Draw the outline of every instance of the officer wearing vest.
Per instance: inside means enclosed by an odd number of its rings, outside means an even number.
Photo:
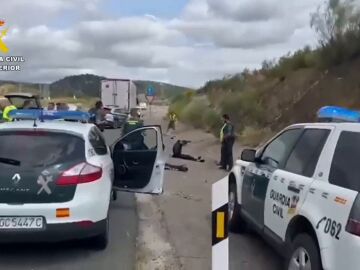
[[[223,116],[224,124],[220,132],[221,150],[221,156],[220,167],[218,168],[225,170],[231,170],[233,166],[233,147],[235,140],[235,136],[234,127],[230,121],[230,119],[229,115],[225,114]]]
[[[16,106],[12,105],[9,105],[5,107],[3,113],[2,117],[4,121],[11,122],[13,120],[9,115],[9,114],[12,110],[16,110],[17,109]]]
[[[138,113],[138,109],[134,108],[130,110],[130,118],[128,119],[124,125],[122,132],[122,136],[123,136],[132,131],[138,128],[140,128],[144,126],[144,124],[143,120],[141,120],[139,115]]]
[[[171,128],[172,129],[175,130],[175,124],[177,120],[177,117],[175,113],[173,112],[172,111],[169,115],[169,123],[167,131],[167,134]]]

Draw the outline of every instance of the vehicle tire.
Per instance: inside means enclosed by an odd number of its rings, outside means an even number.
[[[229,231],[235,233],[242,233],[246,231],[247,229],[247,224],[245,220],[241,217],[240,212],[241,207],[237,202],[236,184],[232,182],[229,185],[229,204],[228,202],[229,208],[228,214],[229,220],[228,219],[229,225]]]
[[[294,240],[291,244],[291,248],[286,260],[285,267],[286,270],[308,269],[311,270],[322,270],[321,258],[319,250],[315,240],[309,235],[305,233],[306,234],[300,234],[296,236]]]
[[[104,228],[102,233],[96,236],[92,239],[94,248],[97,250],[103,250],[107,248],[109,241],[109,216],[108,216],[105,223]]]

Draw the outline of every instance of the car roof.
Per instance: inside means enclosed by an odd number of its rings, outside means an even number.
[[[85,138],[89,132],[94,126],[93,124],[76,122],[64,121],[54,120],[41,122],[39,120],[35,122],[37,126],[36,129],[43,129],[59,132],[64,131],[64,133],[74,133],[81,136]],[[33,127],[34,121],[32,120],[23,120],[19,121],[0,123],[0,131],[6,130],[17,129],[29,129],[34,130],[34,125]]]
[[[37,94],[27,93],[10,93],[8,94],[3,95],[6,97],[38,97],[38,95]]]
[[[348,129],[352,129],[350,130],[358,129],[360,132],[360,123],[352,122],[314,122],[312,123],[298,123],[288,126],[288,128],[304,126],[310,126],[327,127],[331,126],[336,128],[345,130]]]

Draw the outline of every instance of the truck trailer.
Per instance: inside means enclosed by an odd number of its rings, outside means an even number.
[[[137,107],[137,89],[135,84],[133,81],[126,79],[106,79],[101,81],[101,99],[105,107],[109,107],[118,108],[125,113],[129,113],[131,108]]]

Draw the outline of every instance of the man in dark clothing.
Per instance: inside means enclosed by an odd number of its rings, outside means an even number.
[[[220,167],[218,168],[225,170],[231,170],[233,166],[233,147],[235,140],[235,136],[234,127],[230,121],[230,119],[229,115],[225,114],[223,116],[224,124],[222,128],[220,133],[221,147],[221,156]]]
[[[191,142],[189,141],[183,140],[179,140],[174,144],[173,149],[173,158],[176,158],[188,160],[202,162],[204,162],[204,158],[203,160],[201,156],[200,156],[197,158],[190,156],[192,155],[182,154],[182,147],[187,144]]]

